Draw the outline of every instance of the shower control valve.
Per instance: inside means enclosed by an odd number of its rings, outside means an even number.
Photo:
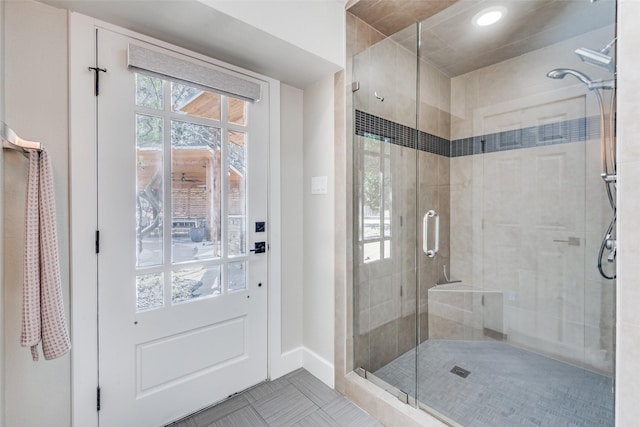
[[[611,251],[608,256],[607,258],[608,262],[614,262],[617,252],[617,241],[614,239],[607,239],[605,243],[605,247],[609,250]]]
[[[617,181],[617,175],[615,174],[611,174],[603,173],[599,176],[601,176],[603,180],[607,183],[616,183]]]

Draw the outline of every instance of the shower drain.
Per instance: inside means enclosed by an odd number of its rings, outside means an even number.
[[[467,370],[456,365],[456,366],[453,367],[450,372],[463,378],[466,378],[470,373],[471,372]]]

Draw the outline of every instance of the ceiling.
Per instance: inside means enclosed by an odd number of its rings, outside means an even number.
[[[422,21],[421,56],[451,77],[496,63],[615,22],[615,0],[599,0],[592,3],[588,0],[352,0],[347,3],[350,12],[410,50],[415,51],[415,22]],[[53,6],[70,9],[197,52],[277,79],[296,87],[303,88],[336,71],[336,65],[285,41],[229,16],[196,0],[40,0]],[[470,21],[478,11],[500,3],[507,8],[506,17],[491,27],[474,27]]]
[[[456,2],[456,0],[432,0],[428,1],[406,0],[360,0],[349,7],[348,11],[373,27],[386,36],[390,36],[414,23],[428,18],[447,8]]]
[[[455,1],[439,0],[428,1],[420,0],[361,0],[348,8],[350,12],[412,51],[416,51],[416,22],[421,21],[421,45],[420,56],[451,77],[479,69],[614,23],[615,19],[615,0],[600,0],[592,3],[587,0],[462,0]],[[479,27],[472,24],[472,19],[479,11],[498,5],[504,6],[508,11],[501,21],[491,26]],[[398,8],[408,10],[412,13],[397,12]],[[589,46],[594,49],[600,49],[605,46]]]

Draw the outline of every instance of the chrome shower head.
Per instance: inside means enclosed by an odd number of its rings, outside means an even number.
[[[613,46],[616,42],[618,38],[614,38],[611,42],[607,44],[604,48],[599,51],[587,48],[579,48],[574,51],[583,62],[599,67],[613,73],[615,72],[615,62],[610,52]]]
[[[606,70],[612,73],[615,71],[615,63],[612,57],[602,52],[586,48],[579,48],[575,50],[575,52],[583,62],[593,65]]]
[[[563,79],[567,74],[572,75],[591,88],[593,81],[586,75],[576,70],[571,69],[560,68],[551,70],[547,73],[547,77],[555,79]]]

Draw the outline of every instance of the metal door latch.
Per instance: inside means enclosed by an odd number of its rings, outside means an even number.
[[[254,244],[254,248],[249,251],[257,254],[266,252],[266,242],[255,242]]]

